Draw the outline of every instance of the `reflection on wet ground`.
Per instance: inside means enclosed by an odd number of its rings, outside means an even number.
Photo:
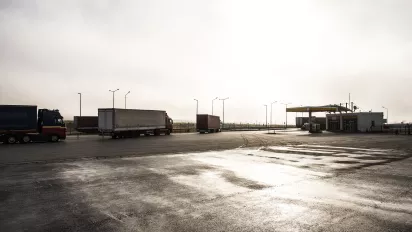
[[[412,173],[408,154],[394,150],[348,148],[344,147],[298,145],[294,146],[273,146],[251,149],[239,149],[222,151],[101,160],[78,161],[68,163],[34,164],[4,167],[1,171],[0,190],[0,223],[3,231],[31,230],[121,231],[283,231],[309,230],[384,231],[390,230],[405,231],[412,229]],[[393,169],[405,171],[394,173]]]

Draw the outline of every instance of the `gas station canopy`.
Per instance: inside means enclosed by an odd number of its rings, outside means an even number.
[[[326,105],[324,106],[309,106],[295,107],[291,107],[286,109],[286,112],[346,112],[350,111],[351,113],[351,109],[338,105]]]
[[[352,110],[346,107],[342,107],[341,105],[327,105],[323,106],[306,106],[296,107],[286,108],[286,112],[308,112],[309,114],[309,131],[310,133],[321,132],[320,127],[319,127],[312,123],[312,113],[319,112],[352,112]],[[327,122],[327,117],[326,119],[326,124]],[[315,127],[311,126],[315,125]]]

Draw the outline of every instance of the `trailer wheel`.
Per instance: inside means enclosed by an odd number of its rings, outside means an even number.
[[[31,139],[29,135],[25,135],[21,138],[20,142],[21,140],[21,143],[28,143],[32,140]]]
[[[157,136],[161,135],[160,134],[160,130],[159,129],[155,129],[154,131],[154,135]]]
[[[17,137],[13,135],[9,135],[6,141],[8,144],[15,144],[17,141]]]
[[[50,141],[53,142],[58,142],[59,140],[59,136],[55,135],[51,135],[50,137]]]

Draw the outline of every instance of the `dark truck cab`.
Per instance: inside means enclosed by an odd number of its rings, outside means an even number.
[[[91,134],[97,134],[98,132],[98,116],[74,116],[74,126],[75,130],[82,133]]]
[[[169,117],[167,113],[166,114],[166,124],[167,134],[173,133],[173,122],[172,118]]]
[[[66,138],[66,127],[63,118],[58,110],[39,109],[37,112],[37,106],[7,105],[0,105],[0,142],[12,144],[17,142],[26,143],[33,141],[48,141],[55,142]]]

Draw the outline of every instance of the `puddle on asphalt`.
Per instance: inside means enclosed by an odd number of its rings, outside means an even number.
[[[368,186],[361,188],[352,184],[335,183],[333,179],[323,178],[335,176],[334,170],[362,167],[365,163],[376,161],[377,151],[361,149],[362,155],[354,148],[345,148],[329,147],[325,150],[290,146],[291,147],[269,147],[269,149],[240,149],[171,155],[163,155],[95,161],[73,162],[76,164],[62,172],[63,178],[70,180],[78,180],[79,184],[70,186],[71,194],[89,202],[92,207],[102,212],[108,209],[136,212],[124,218],[115,212],[106,212],[121,221],[139,219],[134,215],[142,215],[145,208],[150,212],[163,209],[170,214],[183,215],[191,215],[191,217],[206,217],[201,208],[203,204],[220,205],[224,202],[259,205],[263,208],[274,208],[283,219],[306,220],[310,217],[320,217],[327,216],[327,210],[313,213],[319,205],[329,209],[331,205],[336,207],[367,212],[379,212],[382,217],[388,215],[398,218],[411,211],[411,202],[404,202],[400,207],[398,202],[384,204],[370,197],[383,189],[379,186]],[[300,205],[294,202],[305,202]]]
[[[78,162],[77,167],[69,169],[64,172],[65,176],[69,178],[74,177],[78,180],[83,181],[104,176],[109,176],[114,171],[119,174],[125,175],[131,172],[136,175],[143,170],[134,168],[134,164],[145,164],[144,169],[162,175],[167,175],[169,179],[192,187],[216,190],[211,192],[221,192],[228,194],[241,190],[257,190],[299,181],[311,177],[315,178],[333,176],[335,171],[346,170],[353,168],[361,168],[376,163],[384,162],[386,157],[391,159],[395,156],[383,157],[379,154],[389,152],[385,150],[314,145],[298,145],[296,146],[274,146],[252,149],[241,148],[232,150],[182,154],[157,156],[122,158],[122,162],[133,164],[124,166],[117,162],[103,161],[99,164],[111,164],[106,168],[99,167],[94,161]]]
[[[282,151],[290,153],[296,153],[303,152],[308,153],[325,154],[332,154],[336,152],[334,151],[320,150],[312,149],[308,149],[304,148],[287,146],[288,147],[274,146],[270,146],[266,148],[265,149],[265,150],[280,151],[278,152]]]
[[[226,170],[232,171],[237,177],[253,181],[259,182],[266,185],[273,186],[281,185],[287,183],[298,181],[308,177],[308,176],[321,177],[327,176],[330,174],[285,165],[272,163],[262,159],[265,155],[269,156],[269,152],[262,150],[237,150],[233,151],[211,152],[207,154],[198,155],[191,155],[192,159],[200,162],[219,167]],[[229,161],[220,157],[227,157],[231,157],[230,161]],[[213,153],[213,157],[208,155]],[[253,157],[249,155],[253,153]]]
[[[304,147],[310,149],[317,149],[315,148],[324,149],[331,149],[348,150],[353,150],[359,152],[359,151],[376,152],[382,152],[387,151],[389,150],[381,149],[373,149],[363,148],[345,147],[332,146],[322,145],[297,145],[297,147]]]

